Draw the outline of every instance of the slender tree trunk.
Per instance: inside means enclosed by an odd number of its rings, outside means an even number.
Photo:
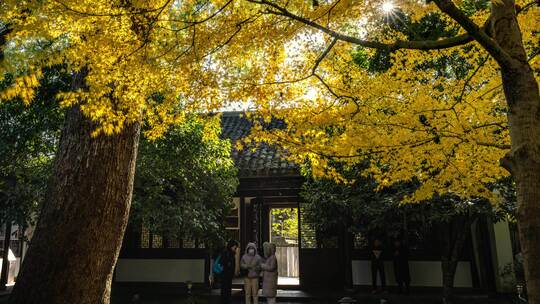
[[[502,161],[503,166],[511,172],[516,182],[518,205],[518,221],[521,245],[525,262],[524,266],[530,304],[540,304],[540,143],[540,96],[538,84],[528,60],[523,44],[520,29],[516,19],[515,4],[513,0],[505,0],[494,4],[492,8],[492,17],[493,37],[497,42],[514,60],[513,64],[503,66],[501,70],[504,91],[509,110],[509,121],[512,150]]]
[[[344,285],[345,289],[353,289],[352,272],[352,246],[353,248],[352,241],[352,235],[349,231],[349,225],[344,224],[340,229],[341,233],[342,241],[340,245],[341,251],[341,256],[342,264],[341,266],[343,270],[344,281]]]
[[[446,258],[443,258],[442,262],[443,282],[443,303],[451,303],[452,301],[454,284],[455,274],[457,269],[458,261]]]
[[[89,135],[96,125],[82,115],[77,105],[76,106],[68,110],[53,173],[45,202],[19,277],[11,297],[13,303],[97,304],[110,302],[110,288],[113,272],[122,242],[130,208],[140,125],[136,124],[126,125],[121,134],[110,136],[98,136],[93,138]]]
[[[442,223],[440,228],[441,232],[442,252],[441,260],[442,282],[443,282],[442,295],[443,303],[451,303],[453,294],[453,290],[455,270],[457,266],[457,263],[452,263],[452,258],[451,256],[453,239],[452,232],[452,223],[451,222],[447,223]]]
[[[9,218],[6,222],[3,251],[1,270],[0,285],[0,290],[6,290],[6,284],[8,283],[9,273],[9,268],[10,264],[9,257],[9,250],[11,238],[11,232],[12,224]]]
[[[3,59],[4,61],[4,53],[3,49],[5,45],[7,42],[6,38],[9,33],[11,33],[12,29],[10,25],[8,23],[7,26],[6,24],[1,32],[0,30],[0,63]]]
[[[10,220],[6,220],[6,234],[4,240],[4,250],[3,259],[1,267],[0,290],[5,290],[7,282],[9,266],[8,256],[9,240],[7,243],[7,247],[5,241],[10,239],[11,229]],[[4,58],[4,53],[3,49],[6,43],[6,37],[11,31],[10,25],[6,25],[2,31],[0,31],[0,64]]]

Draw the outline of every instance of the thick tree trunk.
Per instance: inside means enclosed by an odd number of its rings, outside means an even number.
[[[505,87],[513,97],[519,98],[514,105],[510,107],[509,117],[510,121],[510,130],[512,142],[512,150],[503,161],[511,171],[516,183],[518,204],[517,215],[521,248],[525,263],[524,267],[529,299],[530,304],[540,304],[540,124],[540,115],[539,111],[540,99],[536,82],[531,82],[535,78],[526,76],[524,71],[514,71],[510,73],[505,72]]]
[[[127,223],[131,200],[137,150],[140,128],[139,124],[126,125],[121,134],[110,136],[98,136],[93,138],[89,135],[96,125],[82,115],[77,106],[68,110],[53,173],[45,202],[19,277],[11,297],[12,303],[25,303],[90,304],[109,303],[111,280]]]
[[[9,257],[9,250],[11,239],[11,232],[12,224],[10,220],[7,220],[5,225],[4,242],[2,260],[1,270],[0,283],[0,290],[6,290],[6,284],[8,283],[9,275],[9,268],[10,264]]]
[[[443,303],[447,304],[452,302],[454,283],[455,275],[457,268],[458,261],[454,260],[448,259],[442,259],[443,285]]]
[[[540,143],[540,95],[538,85],[524,49],[520,30],[516,19],[514,1],[510,0],[505,0],[498,4],[494,4],[492,10],[493,37],[497,42],[514,60],[512,64],[503,65],[501,69],[504,90],[509,110],[509,121],[512,150],[501,162],[513,174],[517,187],[518,211],[518,221],[521,245],[525,262],[524,266],[530,304],[540,304]]]

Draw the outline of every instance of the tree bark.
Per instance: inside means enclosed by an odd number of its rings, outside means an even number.
[[[446,258],[443,258],[442,262],[443,282],[443,303],[447,304],[452,302],[454,284],[454,280],[458,262],[454,260]]]
[[[442,295],[443,303],[450,303],[451,301],[452,294],[454,282],[454,275],[455,271],[452,273],[452,266],[450,254],[452,250],[452,242],[451,227],[451,223],[442,223],[440,228],[442,233],[441,232],[442,251],[443,255],[441,257],[441,269],[442,273],[443,285]]]
[[[524,267],[530,304],[540,304],[540,161],[540,97],[539,88],[532,69],[530,65],[523,45],[521,33],[516,17],[514,0],[505,0],[498,4],[494,4],[492,8],[492,15],[493,39],[515,60],[511,66],[501,68],[504,91],[509,110],[508,114],[512,149],[502,161],[502,165],[511,172],[515,180],[517,188],[518,210],[517,215],[521,247],[525,263]]]
[[[130,207],[140,127],[139,123],[126,125],[120,134],[108,136],[100,135],[94,138],[89,135],[96,125],[81,114],[78,105],[68,109],[53,173],[35,232],[32,239],[19,277],[10,300],[17,304],[30,303],[86,304],[109,303],[112,277],[127,223]]]
[[[9,257],[9,250],[11,238],[11,232],[12,224],[10,220],[7,220],[5,226],[6,226],[4,240],[3,252],[1,269],[0,286],[0,290],[5,290],[7,289],[6,284],[8,283],[9,275],[9,268],[10,264]]]
[[[443,243],[443,255],[441,259],[441,263],[443,279],[443,304],[452,303],[453,299],[453,292],[455,275],[460,258],[469,233],[469,229],[471,224],[471,218],[468,214],[463,216],[456,216],[451,222],[442,224],[442,231],[441,240]]]
[[[343,247],[344,255],[344,264],[345,288],[351,290],[353,289],[354,281],[353,283],[352,264],[352,254],[353,246],[352,242],[353,242],[352,238],[353,238],[352,234],[349,232],[348,228],[344,228],[344,234],[343,232],[344,242],[344,249]]]

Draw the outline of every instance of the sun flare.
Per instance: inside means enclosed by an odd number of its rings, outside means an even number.
[[[385,14],[391,13],[395,8],[395,6],[392,2],[388,1],[387,1],[382,4],[381,9]]]

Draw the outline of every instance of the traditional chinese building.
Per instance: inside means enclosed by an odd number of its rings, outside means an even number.
[[[359,237],[348,232],[336,232],[334,236],[324,238],[317,234],[303,217],[300,191],[304,181],[297,166],[285,160],[275,148],[263,145],[255,150],[232,151],[232,156],[238,169],[239,184],[234,200],[234,212],[227,217],[226,225],[229,236],[239,240],[243,249],[248,242],[260,243],[273,239],[271,226],[273,210],[285,208],[298,215],[298,235],[296,240],[289,239],[279,244],[280,284],[283,288],[297,288],[336,287],[370,285],[371,281],[368,253],[365,243],[358,241]],[[211,263],[209,251],[197,240],[169,240],[145,231],[139,232],[128,230],[115,273],[115,281],[120,284],[140,284],[177,285],[192,282],[196,284],[208,284]],[[471,228],[463,258],[458,264],[454,287],[504,291],[504,280],[499,274],[502,268],[513,261],[512,234],[507,221],[494,224],[485,219],[475,223]],[[428,244],[410,254],[410,263],[412,286],[433,287],[442,287],[441,257],[436,246]],[[234,142],[250,133],[251,123],[237,111],[222,115],[222,136]],[[395,283],[390,259],[386,264],[387,281],[390,286]],[[283,122],[272,121],[270,128],[283,128]],[[437,240],[428,237],[426,241],[435,244]]]

